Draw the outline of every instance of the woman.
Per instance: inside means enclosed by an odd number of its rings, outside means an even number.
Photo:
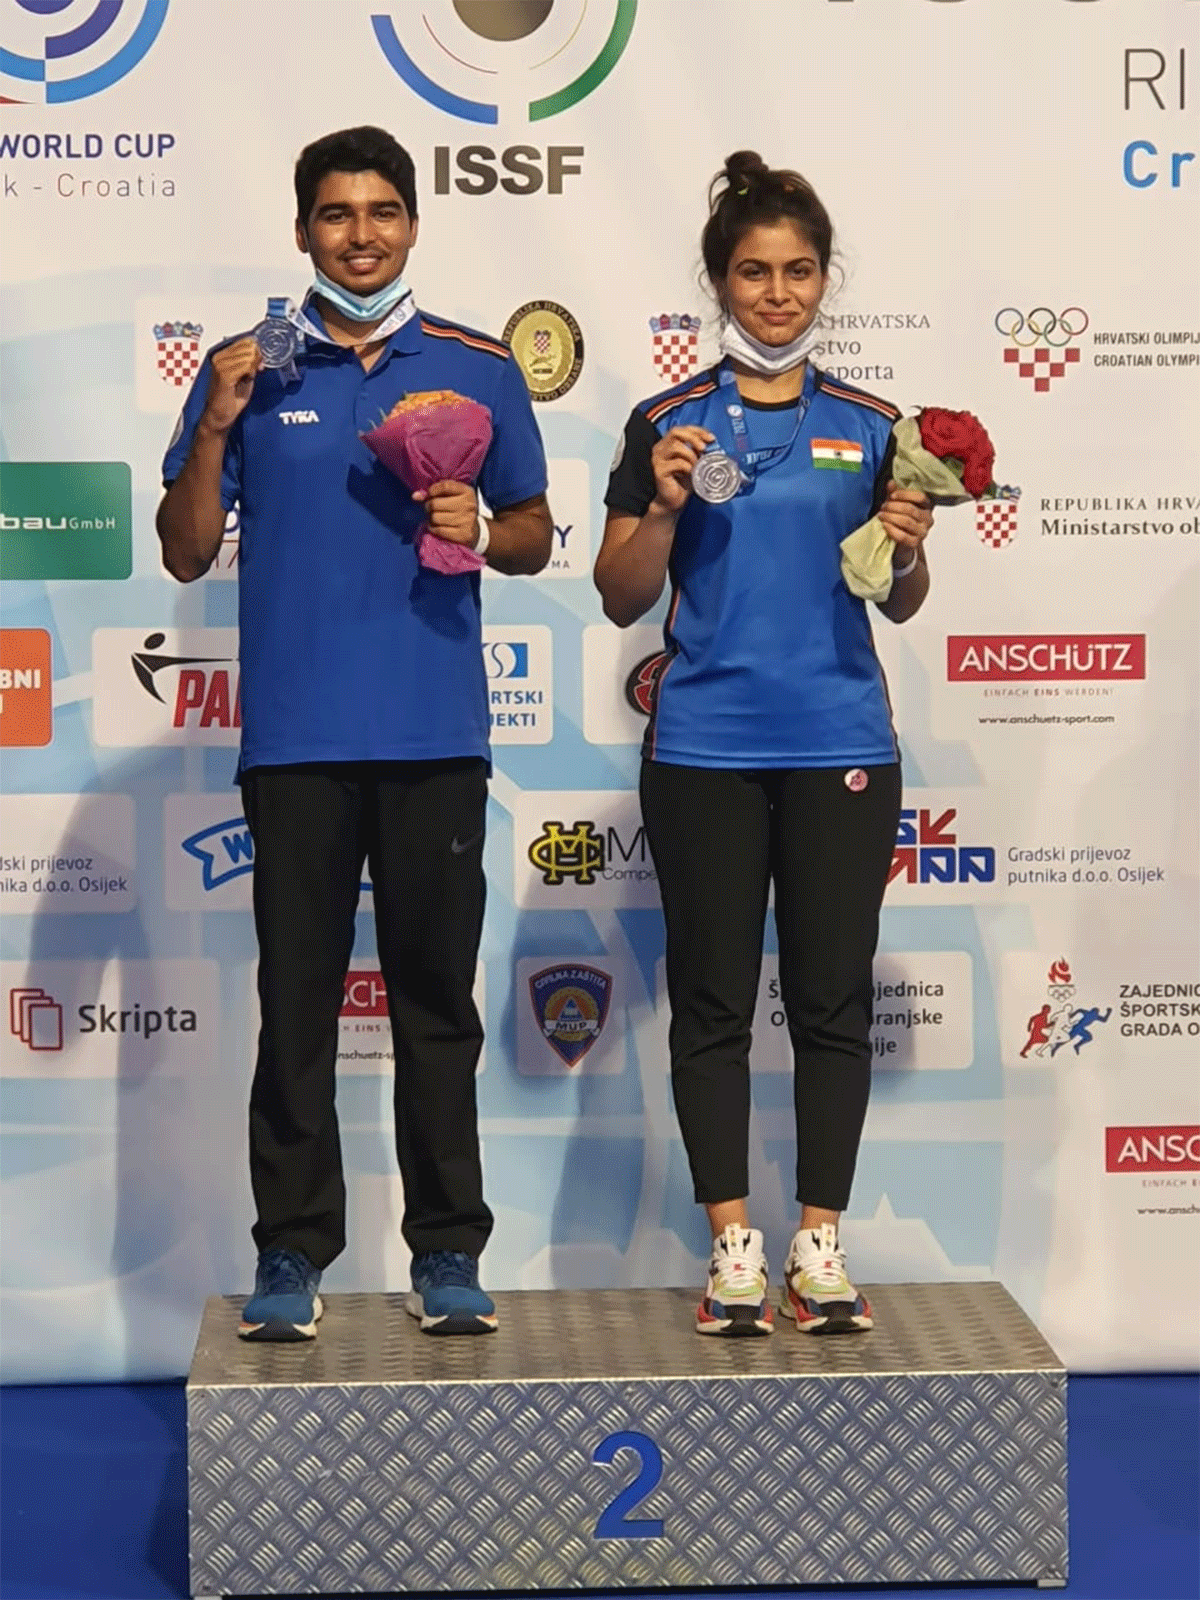
[[[850,1281],[836,1228],[849,1196],[869,1091],[872,970],[880,908],[897,831],[902,786],[897,746],[866,607],[843,585],[840,540],[877,510],[894,543],[893,588],[879,610],[896,623],[917,612],[930,585],[923,542],[933,520],[923,497],[888,483],[894,406],[824,375],[810,363],[833,244],[829,215],[806,180],[743,151],[731,157],[713,185],[701,253],[723,317],[720,364],[637,406],[628,420],[606,492],[608,516],[594,575],[610,620],[627,627],[657,603],[669,572],[672,596],[641,773],[641,807],[664,903],[673,1090],[698,1202],[705,1206],[714,1236],[709,1276],[695,1325],[700,1333],[765,1335],[774,1329],[762,1237],[747,1212],[750,1044],[770,883],[774,881],[781,989],[794,1056],[799,1226],[786,1259],[780,1308],[805,1332],[837,1332],[871,1328],[871,1307]]]

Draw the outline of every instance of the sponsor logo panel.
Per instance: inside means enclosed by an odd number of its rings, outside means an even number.
[[[582,634],[583,694],[583,724],[585,737],[590,743],[640,745],[646,731],[656,666],[662,659],[662,630],[654,625],[638,624],[620,630],[607,623],[584,626]]]
[[[1123,962],[1106,961],[1101,975],[1095,974],[1096,963],[1082,962],[1066,951],[1051,955],[1025,951],[1004,953],[1002,975],[1004,1064],[1011,1067],[1077,1070],[1089,1064],[1122,1062],[1142,1070],[1147,1062],[1164,1055],[1195,1061],[1200,1036],[1200,980],[1188,962],[1133,954]]]
[[[877,1069],[903,1071],[948,1071],[969,1068],[974,1059],[973,963],[967,952],[930,951],[926,952],[888,952],[877,957],[874,968],[874,1023],[872,1031],[873,1062]],[[778,956],[764,956],[754,1022],[753,1064],[756,1070],[790,1074],[794,1066],[779,978]]]
[[[226,792],[169,794],[164,797],[164,900],[170,910],[182,912],[230,911],[251,912],[254,844],[235,789]],[[372,889],[364,867],[364,881],[361,886],[360,910],[370,909]]]
[[[1123,1200],[1129,1213],[1141,1219],[1200,1218],[1200,1123],[1173,1123],[1153,1125],[1110,1125],[1104,1129],[1104,1169],[1112,1186],[1110,1194]]]
[[[1105,1163],[1107,1172],[1157,1173],[1174,1172],[1200,1172],[1200,1125],[1176,1124],[1164,1126],[1116,1126],[1105,1129]]]
[[[483,657],[488,683],[490,729],[492,744],[544,744],[552,741],[554,724],[552,630],[543,625],[488,625],[483,628]]]
[[[53,736],[53,673],[50,635],[45,629],[0,629],[0,747],[41,747],[50,743]]]
[[[626,968],[605,957],[522,958],[516,963],[517,1069],[522,1076],[566,1076],[621,1073],[625,1068],[625,1029],[620,1020],[631,992]]]
[[[515,901],[519,907],[568,909],[628,906],[656,907],[660,904],[657,880],[641,820],[637,793],[621,790],[602,791],[525,791],[516,798],[513,815]]]
[[[547,495],[554,519],[551,557],[546,567],[537,577],[537,582],[563,578],[591,579],[592,567],[591,524],[592,520],[590,467],[586,459],[570,457],[551,457],[547,463],[549,484]],[[492,568],[484,567],[483,572],[484,582],[496,581],[501,577]]]
[[[383,974],[374,960],[363,959],[353,964],[346,977],[338,1030],[338,1073],[344,1076],[392,1077],[395,1069],[395,1056]],[[486,1033],[486,967],[482,962],[477,965],[473,996]],[[477,1066],[477,1076],[485,1071],[486,1043]]]
[[[6,580],[57,579],[125,579],[132,571],[132,491],[130,467],[124,462],[5,462],[0,465],[0,578]]]
[[[946,643],[946,687],[933,697],[937,730],[944,737],[973,737],[983,728],[996,730],[999,738],[1029,735],[1074,751],[1080,741],[1101,738],[1147,713],[1148,651],[1145,633],[1100,634],[1009,634],[948,636]]]
[[[1140,813],[1131,808],[1128,795],[1117,791],[1097,797],[1088,789],[1055,790],[1053,811],[1038,790],[993,786],[906,790],[884,906],[923,904],[986,904],[1027,898],[1040,901],[1073,896],[1085,888],[1097,893],[1126,895],[1130,889],[1171,892],[1178,878],[1171,853],[1174,847],[1166,822],[1171,798],[1165,793],[1139,791]]]
[[[148,961],[104,960],[77,962],[40,961],[0,963],[5,1010],[1,1073],[7,1077],[139,1078],[155,1068],[176,1073],[208,1073],[220,1046],[220,977],[215,960]]]
[[[133,909],[139,901],[133,797],[122,794],[6,794],[3,803],[3,836],[0,842],[0,910],[4,915],[61,913],[76,914],[125,912]]]
[[[93,735],[98,746],[121,747],[159,744],[238,746],[241,728],[237,630],[233,628],[194,628],[176,629],[102,628],[93,632]]]

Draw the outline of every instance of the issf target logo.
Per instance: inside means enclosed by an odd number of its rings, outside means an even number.
[[[168,0],[5,0],[0,38],[0,102],[57,105],[84,99],[105,91],[135,68],[153,46],[167,14]]]
[[[371,27],[386,61],[412,92],[446,116],[485,127],[537,124],[560,115],[590,96],[611,74],[626,50],[636,20],[637,0],[417,0],[397,0],[371,14]],[[564,179],[582,172],[583,146],[556,144],[541,148],[524,141],[519,144],[484,143],[434,147],[434,194],[535,193],[561,194]]]

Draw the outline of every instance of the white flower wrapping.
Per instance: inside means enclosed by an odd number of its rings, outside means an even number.
[[[891,477],[898,488],[917,490],[926,494],[934,505],[952,505],[975,499],[962,485],[960,463],[957,474],[949,460],[941,460],[922,446],[918,417],[905,417],[894,424],[893,433],[896,443]],[[877,514],[841,541],[841,572],[846,585],[854,595],[868,601],[881,601],[887,598],[892,588],[894,543]]]

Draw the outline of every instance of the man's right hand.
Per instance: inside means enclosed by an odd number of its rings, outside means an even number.
[[[217,350],[210,358],[212,373],[202,421],[216,431],[227,434],[250,400],[256,375],[262,365],[262,355],[257,343],[250,335]]]

